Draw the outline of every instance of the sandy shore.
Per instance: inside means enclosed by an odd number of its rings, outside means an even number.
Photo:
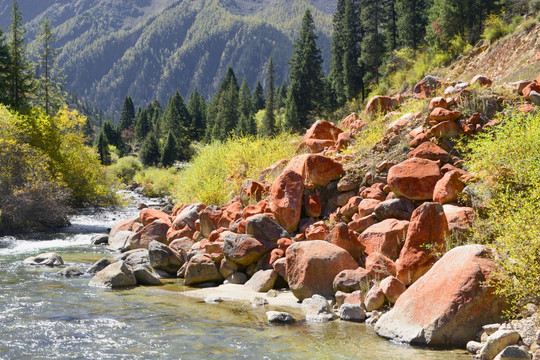
[[[247,301],[247,302],[256,297],[264,298],[268,301],[268,305],[273,306],[301,307],[301,305],[291,291],[287,290],[279,290],[274,293],[278,296],[268,296],[267,293],[256,292],[242,285],[234,284],[224,284],[217,287],[205,288],[183,292],[182,294],[188,296],[196,298],[205,299],[210,297],[215,298],[219,298],[224,301]]]

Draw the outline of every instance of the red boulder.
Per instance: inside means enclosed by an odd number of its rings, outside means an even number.
[[[393,193],[398,196],[402,196],[412,200],[431,200],[433,196],[433,192],[436,184],[442,177],[438,162],[420,158],[412,158],[392,167],[388,172],[387,181]]]
[[[409,222],[405,220],[387,219],[381,222],[371,226],[359,235],[358,240],[365,248],[365,252],[368,254],[379,252],[393,260],[397,259],[402,245],[407,234]]]
[[[300,218],[302,206],[302,201],[304,189],[304,178],[295,171],[289,170],[283,172],[274,182],[270,189],[270,196],[269,200],[270,204],[270,208],[280,223],[287,232],[292,233],[297,229]]]

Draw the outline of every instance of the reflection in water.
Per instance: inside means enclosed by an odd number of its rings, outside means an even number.
[[[113,291],[88,286],[89,276],[78,278],[62,278],[56,274],[58,269],[24,266],[21,261],[28,256],[47,251],[57,251],[68,265],[77,264],[85,269],[107,252],[103,248],[90,245],[93,230],[112,226],[116,221],[137,214],[132,210],[117,210],[113,212],[91,213],[73,218],[74,225],[62,234],[42,236],[48,240],[42,241],[35,237],[0,238],[0,335],[0,359],[18,359],[22,358],[43,359],[49,358],[66,359],[371,359],[468,359],[464,352],[432,351],[393,344],[377,337],[369,326],[338,321],[326,324],[299,322],[291,326],[270,325],[266,323],[265,313],[269,307],[253,309],[249,304],[232,303],[209,304],[181,295],[186,288],[175,281],[159,288],[139,287],[127,290]],[[278,308],[273,309],[290,311],[300,319],[299,309]]]

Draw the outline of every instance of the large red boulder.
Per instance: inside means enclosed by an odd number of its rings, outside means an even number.
[[[365,115],[373,115],[379,113],[385,114],[389,112],[398,107],[400,103],[398,99],[386,96],[381,96],[377,95],[370,99],[367,104],[365,110]]]
[[[359,235],[358,239],[361,244],[365,247],[365,251],[368,255],[375,252],[379,252],[391,259],[396,260],[400,252],[400,249],[404,242],[409,224],[407,220],[387,219],[379,223],[372,225]]]
[[[355,233],[349,228],[347,224],[343,223],[338,223],[332,230],[326,240],[329,242],[342,248],[349,252],[355,260],[359,260],[364,253],[364,246],[359,242],[357,237]]]
[[[500,321],[505,305],[504,300],[495,294],[494,288],[486,284],[493,275],[496,265],[494,259],[496,255],[491,249],[480,245],[468,245],[455,248],[446,254],[421,278],[404,292],[396,302],[392,310],[382,316],[374,327],[379,336],[412,344],[447,347],[464,347],[467,342],[474,338],[483,325]]]
[[[426,119],[428,122],[432,122],[437,123],[445,121],[454,121],[458,119],[461,115],[461,113],[457,111],[453,111],[442,108],[435,108],[431,113]]]
[[[331,181],[340,178],[343,172],[343,168],[342,164],[326,156],[318,155],[305,154],[297,156],[292,159],[284,170],[284,172],[289,171],[293,171],[299,174],[304,178],[305,182],[308,187],[317,186],[326,186]]]
[[[433,196],[433,192],[436,184],[442,177],[438,162],[426,159],[418,158],[412,158],[390,168],[387,178],[388,184],[395,195],[405,197],[412,200],[431,200]]]
[[[376,223],[378,221],[377,220],[376,216],[372,214],[364,217],[360,217],[358,213],[352,216],[352,221],[348,223],[349,228],[354,231],[360,233]]]
[[[458,195],[462,192],[465,187],[465,185],[461,179],[462,174],[458,170],[454,170],[446,173],[437,183],[434,190],[433,201],[443,204],[454,202],[458,201]]]
[[[523,89],[522,93],[526,100],[529,100],[531,91],[535,91],[538,93],[540,93],[540,83],[536,81],[534,81],[528,85]]]
[[[135,234],[130,238],[130,245],[131,249],[144,248],[148,248],[148,244],[153,240],[163,243],[168,245],[167,237],[167,233],[171,225],[170,222],[166,222],[160,219],[159,219],[147,225],[142,229]]]
[[[269,200],[270,204],[270,208],[284,229],[290,233],[294,232],[297,229],[301,214],[304,188],[304,177],[293,170],[287,170],[282,173],[274,182],[270,189],[270,196]]]
[[[449,159],[449,153],[437,145],[429,141],[427,141],[422,143],[415,149],[409,152],[408,157],[409,159],[414,158],[419,158],[431,160],[435,161],[439,160],[446,163]]]
[[[365,267],[372,275],[374,279],[379,280],[383,279],[389,276],[396,276],[396,266],[395,262],[390,259],[379,252],[373,252],[366,258],[365,263]]]
[[[129,219],[120,222],[114,225],[109,233],[109,240],[110,240],[114,239],[115,235],[120,232],[123,231],[131,231],[136,232],[142,229],[143,227],[142,223],[140,221],[140,217],[137,217]]]
[[[429,135],[430,134],[438,138],[442,138],[444,139],[457,137],[463,133],[462,128],[454,121],[443,121],[433,126],[429,131]]]
[[[354,259],[346,250],[325,241],[315,240],[294,243],[286,250],[287,277],[287,281],[292,292],[299,300],[309,298],[315,294],[326,296],[330,296],[334,295],[333,282],[337,274],[344,270],[358,268],[358,264]]]
[[[419,83],[417,83],[413,89],[413,92],[417,98],[424,99],[429,97],[435,91],[443,85],[443,81],[439,77],[428,75],[422,79]]]
[[[393,276],[389,276],[381,281],[379,285],[385,296],[388,301],[394,304],[401,295],[406,291],[406,287],[403,283]]]
[[[298,148],[298,150],[303,150],[305,149],[312,153],[317,153],[322,152],[325,148],[333,146],[337,142],[339,134],[341,134],[343,131],[330,122],[326,121],[319,120],[312,125],[308,130],[304,136],[301,143]]]
[[[410,285],[427,272],[437,260],[436,253],[442,251],[445,243],[445,238],[449,233],[448,224],[441,204],[433,202],[426,202],[421,205],[413,212],[408,229],[406,240],[401,250],[397,264],[397,278],[406,285]]]
[[[166,222],[171,222],[170,218],[168,214],[160,210],[148,208],[146,208],[141,211],[139,216],[142,223],[145,226],[152,223],[153,222],[158,219],[161,219]]]

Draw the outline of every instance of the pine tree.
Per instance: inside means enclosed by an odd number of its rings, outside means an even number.
[[[96,147],[99,157],[101,164],[106,165],[110,165],[111,163],[111,155],[107,145],[109,145],[105,134],[103,130],[99,133],[98,139],[97,137]]]
[[[295,123],[294,117],[298,116],[300,128],[308,127],[308,113],[319,108],[323,91],[322,59],[320,50],[316,44],[315,27],[311,13],[307,8],[303,18],[299,36],[294,45],[294,51],[292,56],[289,60],[290,69],[290,82],[291,100],[295,102],[296,114],[286,111],[286,122],[290,124]],[[288,105],[287,110],[294,108]]]
[[[150,133],[143,142],[141,148],[139,156],[142,163],[146,166],[154,166],[158,164],[160,160],[160,156],[159,145],[156,137],[154,133]]]
[[[384,10],[383,33],[385,44],[386,56],[390,55],[394,50],[398,49],[398,41],[397,22],[398,20],[396,10],[396,2],[399,0],[385,0],[383,4]]]
[[[163,166],[168,167],[172,166],[178,157],[178,153],[177,144],[173,134],[169,131],[162,153],[161,158],[161,162]]]
[[[134,125],[135,115],[135,110],[133,102],[130,96],[126,96],[124,100],[119,119],[118,127],[121,133],[124,130],[128,129]]]
[[[255,121],[254,114],[254,110],[251,93],[245,76],[240,87],[239,98],[239,105],[240,117],[236,131],[236,134],[240,136],[251,135],[255,135],[257,132],[257,127]]]
[[[254,107],[256,112],[265,108],[265,104],[264,91],[261,83],[258,81],[256,85],[255,89],[253,93],[253,101]]]
[[[56,57],[58,53],[58,49],[51,47],[55,41],[55,37],[49,19],[44,19],[41,25],[37,39],[39,43],[38,53],[39,65],[38,69],[40,73],[37,83],[37,102],[45,111],[47,115],[52,115],[57,111],[65,100],[65,96],[62,90],[64,77],[60,72],[57,64]]]
[[[187,138],[188,143],[190,140],[189,135],[191,131],[192,121],[183,98],[177,90],[174,95],[170,99],[163,113],[161,130],[163,135],[164,135],[171,131],[177,140],[181,143],[184,143],[179,139]]]
[[[9,68],[9,64],[11,64],[9,46],[5,43],[6,39],[4,34],[2,28],[0,28],[0,103],[4,104],[8,104],[9,100],[8,94],[10,81],[9,77],[10,73]]]
[[[207,106],[206,102],[202,96],[198,91],[196,87],[195,89],[191,94],[189,98],[187,107],[191,117],[192,125],[191,127],[193,131],[190,135],[191,140],[199,141],[203,139],[205,132],[206,126]]]
[[[296,102],[294,98],[292,89],[290,86],[287,92],[287,98],[285,102],[286,106],[286,116],[284,122],[283,127],[285,131],[294,132],[298,132],[301,128],[300,117],[296,106]]]
[[[9,67],[10,79],[9,89],[8,93],[10,106],[17,111],[25,111],[28,107],[28,96],[34,91],[34,83],[31,64],[27,57],[27,51],[24,38],[25,32],[22,20],[22,16],[18,4],[16,0],[14,0],[11,13],[12,18],[10,40],[9,38],[10,58],[11,62]]]
[[[400,46],[417,50],[424,38],[428,20],[429,0],[396,0],[395,9],[397,17],[396,27]]]
[[[277,131],[274,110],[274,95],[275,91],[274,86],[274,66],[273,59],[274,58],[270,57],[268,68],[268,93],[266,101],[266,110],[265,115],[263,119],[260,133],[264,136],[271,136],[275,135]]]
[[[382,16],[383,12],[382,3],[378,0],[362,0],[362,5],[361,22],[364,33],[361,45],[361,60],[364,67],[364,80],[367,84],[372,82],[379,83],[380,67],[381,66],[384,52],[384,39],[382,35],[379,31],[380,25],[382,22]]]
[[[285,107],[285,102],[287,98],[287,84],[285,80],[284,79],[282,83],[280,86],[277,90],[276,95],[276,109],[280,109]]]
[[[149,115],[149,108],[143,110],[138,114],[135,127],[135,138],[140,141],[143,141],[147,136],[150,131],[152,131],[152,122]]]
[[[218,140],[225,140],[234,131],[238,124],[240,115],[239,112],[239,87],[237,79],[231,66],[229,67],[225,76],[209,106],[207,120],[208,124],[205,136],[205,141]]]

